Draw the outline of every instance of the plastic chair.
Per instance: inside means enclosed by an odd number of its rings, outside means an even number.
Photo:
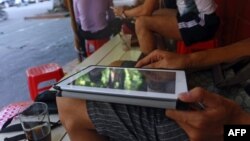
[[[184,42],[182,41],[178,41],[177,44],[177,53],[181,54],[185,54],[195,52],[204,50],[209,49],[215,48],[218,47],[218,39],[216,38],[206,41],[204,41],[193,44],[189,46],[186,46]]]
[[[50,64],[45,64],[33,67],[28,68],[26,71],[27,78],[28,82],[29,92],[30,90],[30,96],[32,100],[35,100],[36,96],[42,92],[51,88],[51,86],[55,83],[48,83],[54,80],[56,82],[60,80],[64,75],[63,70],[58,64],[52,63],[48,63]],[[46,85],[44,86],[40,86],[41,83],[46,83]]]
[[[185,54],[195,52],[218,47],[221,43],[219,42],[221,38],[222,34],[222,28],[224,24],[223,18],[224,16],[224,11],[223,11],[225,7],[223,6],[225,6],[224,1],[226,0],[215,0],[215,1],[218,5],[216,12],[216,13],[220,18],[220,22],[221,22],[218,30],[216,34],[213,39],[196,43],[191,45],[192,46],[185,46],[184,42],[182,41],[177,41],[177,53],[181,54]]]
[[[86,52],[87,56],[89,56],[97,50],[103,45],[110,40],[108,39],[110,38],[105,38],[107,39],[100,39],[90,40],[86,40]]]

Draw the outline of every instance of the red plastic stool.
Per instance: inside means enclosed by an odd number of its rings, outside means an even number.
[[[177,53],[181,54],[185,54],[195,52],[204,50],[209,49],[216,48],[218,45],[218,40],[216,38],[206,41],[196,43],[189,46],[186,46],[184,42],[182,41],[178,41],[177,44]]]
[[[97,50],[104,44],[109,41],[109,38],[105,38],[107,39],[103,39],[91,40],[86,40],[86,52],[87,56],[89,56]]]
[[[28,81],[28,85],[30,93],[30,96],[32,100],[35,100],[36,96],[42,92],[46,90],[50,89],[53,84],[45,85],[47,86],[40,87],[39,84],[43,82],[48,82],[54,80],[57,82],[58,81],[64,76],[63,70],[58,64],[52,63],[48,63],[50,64],[45,64],[33,67],[28,68],[26,71],[26,73]]]

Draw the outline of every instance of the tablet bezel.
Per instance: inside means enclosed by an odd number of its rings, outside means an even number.
[[[56,84],[57,87],[60,87],[61,90],[64,91],[82,93],[90,93],[98,95],[99,94],[104,95],[124,97],[133,97],[151,99],[159,99],[164,100],[162,99],[169,100],[177,100],[178,96],[181,92],[186,92],[187,90],[187,83],[186,78],[185,71],[181,70],[173,70],[159,69],[139,68],[129,68],[130,69],[154,71],[176,72],[176,76],[175,93],[164,93],[145,91],[126,90],[107,88],[102,88],[94,87],[67,85],[72,82],[81,76],[96,68],[115,68],[122,69],[127,68],[129,67],[120,67],[102,66],[94,65],[86,68],[68,77]]]

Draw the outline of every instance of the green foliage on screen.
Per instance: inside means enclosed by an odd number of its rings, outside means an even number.
[[[144,79],[142,74],[137,70],[133,69],[115,69],[105,68],[107,69],[102,69],[100,77],[95,76],[91,76],[92,78],[91,80],[90,75],[87,74],[80,77],[76,80],[74,82],[75,85],[82,86],[95,87],[108,88],[123,89],[121,88],[128,90],[136,90],[140,89],[141,86],[142,88],[143,79]],[[125,77],[120,77],[120,76],[124,76]],[[95,81],[92,80],[94,79]]]

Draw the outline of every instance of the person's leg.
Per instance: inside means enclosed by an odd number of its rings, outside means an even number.
[[[177,40],[181,40],[182,39],[181,36],[178,26],[177,18],[176,17],[176,10],[162,9],[163,10],[156,11],[154,15],[152,16],[143,16],[136,19],[136,31],[138,38],[140,46],[141,51],[145,54],[148,54],[156,48],[155,45],[154,33],[157,33],[165,37],[165,38],[169,38]]]
[[[175,16],[175,18],[177,14],[177,10],[175,9],[164,8],[164,9],[155,10],[152,15],[155,16],[153,15],[158,15],[161,16],[159,15],[164,16]]]
[[[57,98],[57,103],[59,115],[59,117],[70,138],[70,140],[75,141],[85,141],[83,140],[90,141],[99,141],[106,140],[106,138],[98,134],[95,130],[95,128],[90,119],[88,115],[86,104],[86,100],[75,99],[62,97],[58,98],[60,97]]]

